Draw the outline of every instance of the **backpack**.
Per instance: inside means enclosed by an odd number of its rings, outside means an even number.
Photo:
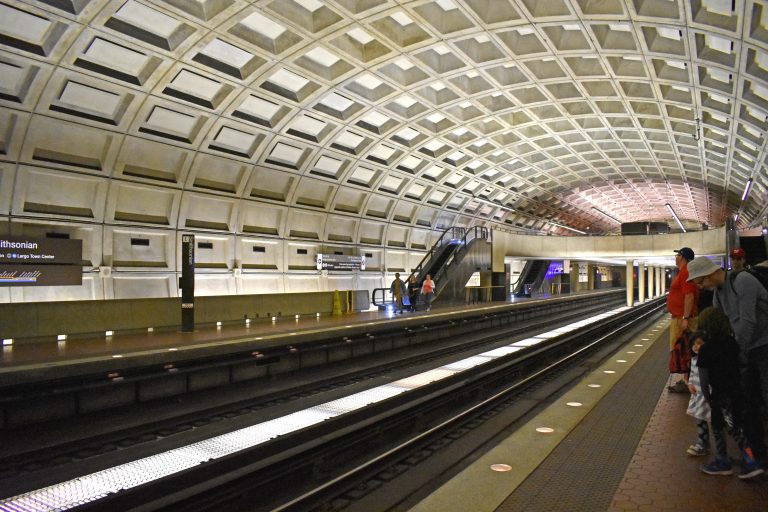
[[[683,374],[689,373],[690,369],[692,356],[689,337],[690,333],[686,331],[681,334],[675,342],[674,348],[670,353],[669,366],[669,372]]]
[[[766,291],[768,291],[768,266],[761,264],[760,265],[748,267],[740,272],[746,272],[753,276],[763,286]],[[731,288],[736,294],[735,288],[733,284],[736,274],[732,272],[729,279]]]
[[[751,266],[745,270],[748,272],[760,282],[768,292],[768,266],[762,265]]]

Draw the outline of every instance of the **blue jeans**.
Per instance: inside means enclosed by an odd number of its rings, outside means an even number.
[[[764,439],[762,404],[768,405],[768,346],[762,346],[750,351],[747,357],[747,364],[742,370],[741,381],[744,398],[744,432],[757,460],[763,463],[768,462],[768,455]]]

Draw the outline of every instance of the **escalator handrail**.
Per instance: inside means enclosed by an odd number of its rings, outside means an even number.
[[[467,248],[469,244],[476,239],[488,240],[488,228],[481,226],[474,226],[471,228],[467,229],[465,235],[457,246],[457,247],[433,278],[436,284],[435,294],[434,298],[436,299],[444,287],[445,285],[443,278],[450,269],[451,264],[455,261],[457,256]]]
[[[424,268],[426,268],[427,264],[436,254],[438,249],[442,248],[446,243],[445,237],[450,233],[451,235],[447,240],[452,240],[456,238],[455,234],[459,234],[462,239],[465,235],[466,228],[455,226],[451,226],[445,230],[418,264],[409,275],[406,281],[406,284],[411,276],[419,277],[419,275]]]

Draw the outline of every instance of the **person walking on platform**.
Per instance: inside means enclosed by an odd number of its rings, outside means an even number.
[[[746,436],[758,462],[764,465],[767,457],[763,424],[762,403],[768,404],[768,292],[756,277],[745,271],[736,273],[727,272],[707,258],[698,258],[689,265],[689,281],[701,288],[714,289],[714,306],[721,309],[730,322],[730,326],[739,349],[741,388],[744,398],[744,431]]]
[[[430,275],[428,273],[422,285],[421,292],[423,296],[427,311],[431,311],[431,302],[434,296],[435,284]]]
[[[684,247],[676,251],[675,263],[678,268],[678,272],[671,282],[667,299],[667,309],[671,316],[669,331],[669,347],[670,353],[674,350],[677,339],[686,331],[695,330],[697,326],[697,308],[699,289],[695,286],[688,282],[688,264],[696,258],[692,248]],[[669,392],[685,392],[689,389],[682,375],[678,381],[668,387]]]
[[[411,312],[416,312],[416,304],[418,300],[419,292],[419,288],[418,283],[415,276],[411,275],[408,280],[407,287],[410,306],[409,308]]]
[[[407,292],[405,283],[400,279],[400,274],[395,272],[395,278],[391,284],[390,288],[393,296],[394,302],[394,309],[395,313],[403,313],[403,298]]]
[[[709,308],[701,312],[699,320],[703,329],[692,334],[693,345],[698,347],[697,366],[699,375],[701,392],[710,404],[712,428],[717,455],[713,461],[700,467],[704,473],[715,475],[729,475],[733,473],[731,461],[728,455],[724,430],[727,429],[739,448],[742,460],[742,469],[739,479],[751,479],[764,473],[762,466],[756,461],[753,451],[743,432],[743,395],[740,386],[740,373],[739,348],[732,336],[728,320],[721,310],[714,308]]]

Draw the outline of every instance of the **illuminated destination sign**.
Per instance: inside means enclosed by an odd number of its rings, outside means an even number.
[[[340,255],[324,254],[317,254],[316,260],[317,270],[365,270],[365,256]]]
[[[29,286],[82,285],[82,241],[78,240],[9,236],[0,238],[0,286]]]

